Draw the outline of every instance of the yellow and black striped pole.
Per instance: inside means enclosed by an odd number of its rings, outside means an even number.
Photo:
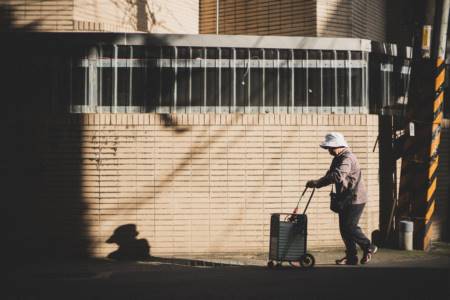
[[[436,193],[438,185],[437,176],[439,161],[439,146],[441,138],[441,125],[443,118],[444,86],[445,82],[445,54],[450,0],[445,0],[438,2],[434,0],[427,0],[424,4],[425,12],[421,30],[422,37],[415,46],[416,54],[413,66],[411,108],[407,117],[411,123],[409,133],[403,146],[401,175],[397,213],[397,221],[404,219],[414,220],[414,245],[416,249],[426,250],[430,248],[432,233],[432,221],[436,206]],[[436,44],[432,42],[433,29],[435,11],[442,11],[440,26],[438,26],[439,40]],[[439,45],[437,50],[430,49],[432,44]],[[441,9],[436,9],[435,3],[441,3]],[[433,58],[437,59],[435,63],[431,62]]]
[[[437,184],[437,171],[439,163],[439,147],[441,135],[441,125],[443,117],[444,86],[445,80],[445,55],[447,35],[449,8],[449,0],[444,0],[442,4],[442,12],[439,45],[437,56],[434,90],[433,113],[433,119],[431,129],[431,142],[429,150],[428,184],[426,196],[426,209],[424,217],[423,249],[425,250],[429,249],[431,239],[432,231],[431,229],[432,219],[435,209],[435,203]]]
[[[436,0],[426,0],[416,7],[417,10],[424,9],[423,20],[416,20],[422,23],[420,30],[421,39],[416,42],[416,47],[413,62],[411,78],[412,82],[411,99],[411,105],[406,118],[410,122],[405,130],[409,133],[403,146],[401,173],[397,213],[397,223],[404,219],[414,221],[414,247],[417,249],[424,249],[424,237],[431,227],[425,228],[425,215],[429,210],[426,202],[428,187],[428,162],[430,139],[430,132],[428,124],[431,123],[430,112],[431,114],[430,95],[434,94],[434,78],[429,75],[435,70],[433,62],[431,63],[433,29],[436,7]]]

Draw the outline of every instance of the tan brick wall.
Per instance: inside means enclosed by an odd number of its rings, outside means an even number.
[[[270,213],[292,211],[307,180],[320,177],[325,173],[332,159],[327,152],[317,146],[328,131],[340,131],[347,137],[363,168],[364,178],[369,189],[370,201],[361,221],[362,228],[369,234],[378,227],[378,151],[372,152],[378,131],[377,115],[324,115],[256,114],[252,115],[234,114],[171,114],[172,121],[168,125],[167,120],[156,114],[92,114],[88,115],[73,115],[60,119],[55,127],[69,139],[58,143],[49,141],[45,165],[80,165],[80,198],[85,229],[91,244],[91,252],[97,256],[104,256],[113,251],[116,245],[104,243],[117,226],[129,223],[137,224],[138,237],[149,241],[152,255],[162,255],[237,252],[268,252]],[[309,208],[309,247],[343,246],[338,231],[338,218],[329,209],[329,186],[318,191]],[[55,173],[49,168],[45,177],[54,190],[60,191],[74,179],[63,168]],[[70,131],[76,132],[82,150],[75,149],[70,143]],[[61,199],[70,198],[69,194],[59,195]],[[74,162],[68,153],[78,153],[82,156],[73,155]]]
[[[366,38],[371,40],[378,41],[387,41],[387,33],[388,29],[387,25],[387,0],[371,0],[366,2],[367,4],[366,14],[364,16],[367,20],[366,34]]]
[[[353,37],[352,28],[352,8],[351,1],[331,0],[317,0],[317,36]]]
[[[386,0],[317,0],[317,24],[318,31],[316,35],[326,37],[352,37],[363,38],[378,41],[384,41],[386,38],[386,11],[385,4]]]
[[[80,31],[117,31],[134,32],[138,31],[158,33],[198,34],[199,10],[199,0],[186,0],[182,1],[172,0],[108,0],[101,1],[93,0],[73,0],[74,4],[74,10],[75,30]]]
[[[0,2],[1,8],[10,12],[12,25],[17,28],[25,28],[36,31],[87,31],[130,32],[173,33],[186,34],[199,34],[199,0],[104,0],[44,0],[40,1],[34,0],[25,1],[21,0],[5,0]]]
[[[220,2],[219,33],[224,34],[275,35],[330,37],[353,37],[377,40],[385,40],[385,0],[319,0],[315,1],[311,0],[294,1],[290,0],[232,0]],[[200,0],[200,33],[216,33],[216,0]]]
[[[229,0],[227,1],[220,1],[219,16],[219,34],[226,34],[261,35],[281,35],[316,36],[316,12],[315,1],[311,0],[294,1],[290,0],[250,0],[246,1],[238,0]],[[216,0],[200,0],[200,33],[207,34],[216,34]]]
[[[25,28],[29,30],[42,31],[73,31],[73,0],[43,0],[39,1],[33,0],[28,1],[20,0],[4,0],[0,1],[1,9],[8,10],[11,18],[12,26],[15,28]]]

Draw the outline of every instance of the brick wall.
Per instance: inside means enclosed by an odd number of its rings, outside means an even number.
[[[219,34],[226,34],[263,35],[287,35],[310,36],[316,36],[316,12],[315,1],[311,0],[296,1],[288,0],[253,0],[247,1],[237,0],[219,1]],[[200,0],[200,33],[207,34],[216,34],[216,0]]]
[[[385,0],[372,0],[366,2],[366,15],[361,15],[367,19],[366,34],[366,38],[375,41],[387,41],[387,32],[391,30],[387,25],[388,2],[392,2]]]
[[[372,152],[378,132],[377,115],[367,115],[213,114],[180,114],[172,115],[144,114],[85,114],[58,118],[47,128],[54,128],[43,148],[45,171],[45,189],[49,198],[56,198],[59,204],[76,200],[82,203],[69,205],[63,214],[81,214],[86,237],[90,242],[90,253],[103,257],[115,249],[115,245],[104,243],[119,225],[131,223],[136,225],[140,238],[149,241],[152,255],[240,252],[268,252],[270,213],[292,211],[307,180],[317,178],[325,173],[332,159],[329,154],[317,146],[328,131],[340,131],[345,135],[360,161],[370,196],[370,201],[361,221],[362,228],[369,234],[378,227],[378,151]],[[329,186],[318,191],[309,208],[309,247],[343,246],[338,230],[338,218],[329,209]],[[79,191],[67,188],[72,182],[79,185]],[[77,165],[81,168],[77,173],[66,169]],[[80,180],[73,178],[78,174]]]
[[[353,24],[352,15],[352,6],[351,1],[331,0],[318,0],[317,3],[317,26],[318,30],[317,35],[322,36],[352,37],[352,22]]]
[[[93,0],[44,0],[40,1],[6,0],[0,3],[2,9],[10,14],[10,22],[13,27],[37,31],[96,31],[119,32],[141,32],[164,33],[195,34],[199,33],[199,0],[186,0],[182,1],[172,0],[105,0],[101,1]]]
[[[370,201],[361,220],[362,229],[369,234],[379,226],[379,166],[378,147],[373,151],[378,130],[378,117],[374,115],[259,114],[182,114],[170,115],[148,114],[72,114],[39,118],[35,115],[7,117],[5,139],[11,142],[8,147],[1,147],[3,193],[6,206],[7,240],[11,254],[19,257],[40,256],[77,256],[91,254],[102,257],[114,251],[116,245],[105,243],[116,228],[125,224],[135,224],[139,233],[138,238],[148,240],[153,255],[198,254],[209,252],[268,252],[269,215],[274,212],[292,212],[306,181],[323,175],[332,158],[317,146],[325,133],[334,130],[343,132],[359,159],[369,191]],[[317,191],[308,211],[309,223],[309,247],[343,246],[337,228],[337,217],[328,210],[328,193],[331,188],[327,187]],[[446,121],[442,134],[437,203],[433,226],[433,240],[445,239],[448,226],[450,122]]]
[[[225,34],[274,35],[332,37],[353,37],[385,41],[385,0],[359,0],[355,1],[345,0],[319,0],[315,1],[309,0],[298,1],[286,0],[253,0],[249,1],[238,0],[220,1],[219,8],[219,33]],[[216,33],[216,0],[200,0],[200,33]]]
[[[386,41],[386,16],[385,0],[343,0],[317,0],[317,27],[318,29],[317,36],[330,37],[355,37],[379,41]]]
[[[73,31],[73,0],[48,0],[34,1],[12,0],[4,0],[0,2],[1,8],[10,15],[10,26],[17,28],[25,28],[29,30],[42,31]],[[5,22],[4,20],[0,20],[0,22]]]
[[[199,0],[189,0],[185,1],[169,0],[138,0],[134,1],[120,0],[108,0],[104,1],[88,0],[73,0],[74,4],[74,18],[76,31],[118,31],[133,32],[140,31],[156,33],[198,34],[199,6]]]

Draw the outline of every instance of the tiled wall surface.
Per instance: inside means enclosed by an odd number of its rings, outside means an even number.
[[[367,39],[378,41],[384,41],[386,37],[386,21],[383,16],[386,6],[386,0],[361,0],[355,1],[343,0],[319,0],[315,1],[309,0],[296,1],[288,0],[240,0],[220,1],[218,10],[216,0],[200,0],[200,33],[216,33],[218,24],[220,34],[277,35],[298,36],[335,37],[351,37]],[[217,12],[219,12],[219,21],[217,25]]]
[[[332,0],[317,0],[317,36],[355,37],[379,41],[384,41],[386,38],[386,17],[384,17],[386,6],[386,0],[356,0],[352,1]]]
[[[85,31],[128,32],[175,33],[184,34],[199,34],[199,0],[186,0],[182,1],[172,0],[138,0],[134,1],[124,0],[45,0],[39,1],[5,0],[0,2],[2,10],[8,11],[11,17],[11,26],[18,28],[25,28],[36,31]]]
[[[79,31],[93,31],[91,27],[96,25],[101,27],[99,31],[119,31],[134,32],[139,31],[143,32],[162,33],[198,34],[199,8],[199,4],[198,0],[186,0],[182,1],[172,0],[139,0],[135,1],[117,0],[98,1],[94,0],[73,0],[74,4],[74,14],[75,26],[74,30]]]
[[[0,2],[0,6],[3,11],[2,14],[7,13],[9,16],[10,20],[8,21],[13,28],[26,28],[27,30],[38,31],[72,31],[74,26],[73,17],[73,4],[74,0],[50,0],[34,1],[12,0],[4,0]]]
[[[309,0],[296,1],[286,0],[254,0],[250,1],[234,0],[229,1],[219,1],[219,34],[226,34],[270,35],[287,35],[310,36],[316,36],[316,5],[315,1]],[[200,33],[216,33],[217,0],[200,0]]]
[[[239,252],[243,253],[268,251],[270,213],[292,212],[307,180],[316,179],[325,174],[332,157],[318,146],[326,132],[337,131],[343,132],[363,167],[364,180],[369,189],[370,201],[361,220],[362,229],[369,234],[378,227],[378,150],[373,151],[378,132],[377,115],[257,114],[185,114],[169,115],[147,114],[85,114],[60,118],[50,139],[58,139],[58,143],[48,142],[45,156],[47,191],[60,201],[71,201],[78,196],[83,209],[75,208],[73,214],[81,214],[90,244],[90,252],[97,256],[103,256],[113,251],[117,245],[104,243],[117,227],[131,223],[136,225],[140,238],[148,240],[153,255]],[[309,218],[309,247],[342,246],[338,228],[338,218],[329,209],[329,186],[317,191],[307,213]],[[61,165],[79,165],[79,192],[72,196],[73,187],[64,192],[73,178]],[[74,143],[80,143],[78,150]]]
[[[7,207],[8,241],[13,250],[20,244],[28,251],[22,255],[78,256],[87,254],[103,257],[114,251],[118,245],[105,243],[117,228],[126,224],[134,224],[139,233],[136,238],[148,241],[152,255],[189,255],[207,253],[268,253],[270,213],[290,213],[294,208],[307,180],[320,178],[326,171],[333,157],[317,146],[329,131],[339,131],[344,134],[360,162],[370,199],[361,220],[361,227],[369,235],[379,227],[379,155],[376,143],[378,132],[378,115],[274,114],[163,114],[81,114],[17,117],[9,117],[5,138],[13,142],[7,147],[2,147],[2,165],[6,170],[1,173]],[[309,220],[308,248],[343,246],[338,230],[338,217],[329,210],[329,186],[317,191],[307,212]],[[436,208],[433,224],[433,239],[444,239],[448,223],[450,123],[446,120],[442,134]],[[307,196],[300,204],[300,211],[304,206]]]

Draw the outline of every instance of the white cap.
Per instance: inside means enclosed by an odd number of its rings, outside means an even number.
[[[348,145],[344,138],[344,137],[341,133],[335,132],[330,133],[326,134],[325,139],[319,146],[325,149],[331,148],[348,147]]]

